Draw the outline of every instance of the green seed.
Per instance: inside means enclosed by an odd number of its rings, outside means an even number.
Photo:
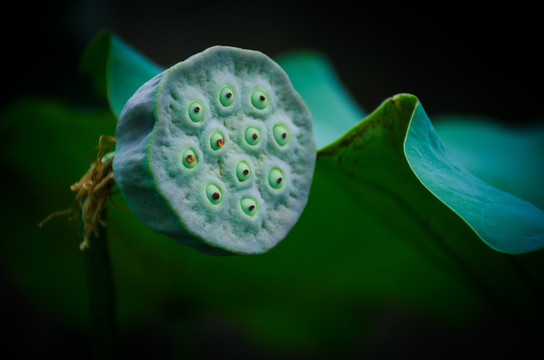
[[[254,216],[257,212],[257,204],[255,200],[251,197],[245,197],[241,199],[240,204],[243,211],[243,212],[249,216]]]
[[[196,155],[192,149],[188,149],[183,152],[182,157],[182,163],[185,167],[190,169],[195,167],[197,164],[197,159]]]
[[[193,122],[201,122],[203,119],[204,113],[204,109],[201,103],[195,101],[190,104],[188,109],[188,113],[190,118]]]
[[[260,142],[261,138],[261,134],[259,130],[255,127],[248,127],[245,132],[244,137],[247,143],[254,146],[258,144]]]
[[[218,150],[222,148],[224,146],[225,142],[224,136],[219,132],[215,131],[217,132],[213,132],[210,138],[210,145],[213,150]]]
[[[251,172],[249,166],[247,162],[242,160],[237,164],[236,169],[236,175],[239,181],[241,182],[245,181],[251,176]]]
[[[269,184],[272,188],[277,189],[281,188],[284,184],[285,183],[284,178],[283,172],[278,168],[274,168],[269,172],[268,176],[268,180]]]
[[[273,134],[274,138],[279,145],[282,146],[286,145],[289,139],[289,133],[285,127],[281,125],[275,125],[273,129]]]
[[[227,107],[233,104],[235,97],[233,89],[229,86],[227,85],[221,89],[219,96],[220,103],[224,106]]]
[[[251,96],[251,102],[254,107],[260,110],[264,109],[268,106],[269,102],[268,95],[265,91],[260,89],[255,89],[257,90],[254,90]]]
[[[219,204],[222,200],[222,196],[221,191],[216,185],[212,184],[208,184],[206,188],[206,194],[208,199],[211,203],[215,205]]]

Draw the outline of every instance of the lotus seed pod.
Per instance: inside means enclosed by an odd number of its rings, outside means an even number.
[[[300,216],[307,202],[315,164],[316,148],[311,117],[308,109],[285,73],[275,62],[260,52],[216,45],[171,67],[144,84],[126,103],[119,119],[116,132],[116,149],[113,166],[115,180],[132,211],[151,228],[197,250],[214,255],[237,254],[262,254],[275,247],[290,231]]]

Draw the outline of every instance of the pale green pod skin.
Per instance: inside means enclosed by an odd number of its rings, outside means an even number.
[[[306,205],[315,166],[316,146],[310,112],[282,69],[267,56],[260,52],[216,45],[171,67],[144,84],[125,105],[119,119],[116,134],[116,149],[113,166],[115,180],[132,211],[151,228],[197,250],[214,255],[237,254],[249,255],[266,253],[276,246],[292,229]],[[280,123],[289,133],[287,140],[281,146],[275,138],[274,129]],[[247,128],[256,128],[259,132],[259,143],[251,146],[246,139]],[[283,179],[280,186],[271,187],[270,172],[280,168]],[[196,122],[191,112],[197,102],[201,117]],[[264,106],[258,102],[260,94],[265,94]],[[217,146],[218,133],[222,139],[221,146]],[[233,94],[226,97],[226,86]],[[187,153],[192,155],[191,162],[186,159]],[[247,176],[242,175],[246,168],[250,171]]]

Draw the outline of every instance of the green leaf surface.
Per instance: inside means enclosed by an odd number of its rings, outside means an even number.
[[[87,48],[82,56],[80,64],[80,71],[85,74],[89,75],[93,81],[97,93],[103,96],[106,95],[111,108],[116,117],[118,118],[126,102],[142,84],[161,72],[162,68],[137,51],[117,36],[106,30],[102,30],[92,41]]]
[[[495,251],[483,243],[461,218],[442,203],[415,176],[404,154],[404,141],[408,126],[419,103],[414,96],[405,95],[389,100],[335,143],[320,151],[308,206],[288,238],[269,254],[252,257],[237,256],[217,258],[196,252],[150,230],[131,213],[112,206],[108,207],[108,227],[119,319],[123,333],[144,325],[158,315],[184,328],[195,329],[198,320],[212,315],[231,320],[233,325],[264,346],[285,349],[312,349],[318,352],[343,348],[376,329],[377,314],[393,307],[440,323],[447,328],[470,328],[492,310],[501,311],[525,326],[537,325],[542,319],[541,304],[543,260],[542,250],[515,257]],[[101,134],[113,132],[115,120],[107,111],[76,107],[56,101],[21,101],[2,115],[2,136],[9,149],[1,164],[12,176],[12,188],[18,188],[3,203],[3,226],[17,241],[2,241],[1,256],[17,286],[39,308],[68,323],[85,329],[88,325],[86,292],[82,255],[79,251],[75,225],[60,218],[41,229],[35,225],[50,212],[70,206],[72,195],[68,188],[87,168],[87,156]],[[172,341],[186,349],[191,346],[191,338],[176,338]],[[28,154],[39,154],[41,160],[28,167]]]
[[[530,202],[542,210],[544,206],[544,165],[544,126],[543,122],[519,126],[505,125],[488,118],[457,115],[437,118],[433,123],[438,135],[450,153],[471,173],[485,182],[520,198]]]
[[[421,105],[415,108],[405,143],[406,156],[414,172],[427,188],[448,206],[461,216],[479,235],[483,241],[496,250],[512,254],[532,251],[544,247],[544,212],[533,205],[510,194],[493,187],[470,173],[452,156],[439,139]]]
[[[319,149],[331,143],[340,137],[365,116],[365,112],[355,101],[340,81],[331,63],[323,54],[310,50],[287,53],[274,58],[287,73],[293,85],[302,97],[311,111],[313,117],[317,148]]]

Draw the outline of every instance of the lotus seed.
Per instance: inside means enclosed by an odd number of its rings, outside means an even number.
[[[220,203],[222,199],[221,192],[221,191],[216,185],[212,184],[208,184],[206,188],[206,194],[208,198],[208,199],[211,203],[216,205]]]
[[[193,150],[189,149],[188,149],[183,152],[182,157],[182,162],[185,167],[190,169],[194,168],[197,164],[196,160],[196,156]]]
[[[213,132],[210,139],[210,145],[213,150],[219,150],[223,145],[224,147],[225,141],[223,135],[219,132]]]
[[[227,107],[233,104],[235,98],[233,89],[229,86],[226,86],[221,89],[219,97],[220,101],[220,102],[223,106]]]
[[[256,200],[250,197],[245,197],[241,199],[240,204],[241,207],[244,213],[248,215],[253,217],[257,212],[257,205]]]
[[[198,102],[192,102],[189,106],[188,112],[189,114],[190,119],[194,122],[201,122],[203,119],[204,113],[202,105]]]
[[[269,184],[272,188],[277,189],[281,188],[284,184],[284,176],[282,171],[278,168],[274,168],[269,172],[268,179]]]
[[[248,144],[253,146],[257,145],[260,141],[260,130],[255,127],[248,127],[245,132],[244,137],[245,139]]]
[[[289,135],[287,130],[284,126],[280,125],[276,125],[273,129],[273,134],[274,138],[278,144],[278,145],[283,146],[287,144]]]
[[[239,181],[242,182],[247,180],[250,176],[250,171],[249,166],[247,162],[242,160],[237,164],[236,169],[236,175]]]
[[[251,102],[254,107],[260,110],[264,109],[268,106],[269,100],[268,101],[268,96],[264,90],[258,89],[254,90],[251,96]]]

